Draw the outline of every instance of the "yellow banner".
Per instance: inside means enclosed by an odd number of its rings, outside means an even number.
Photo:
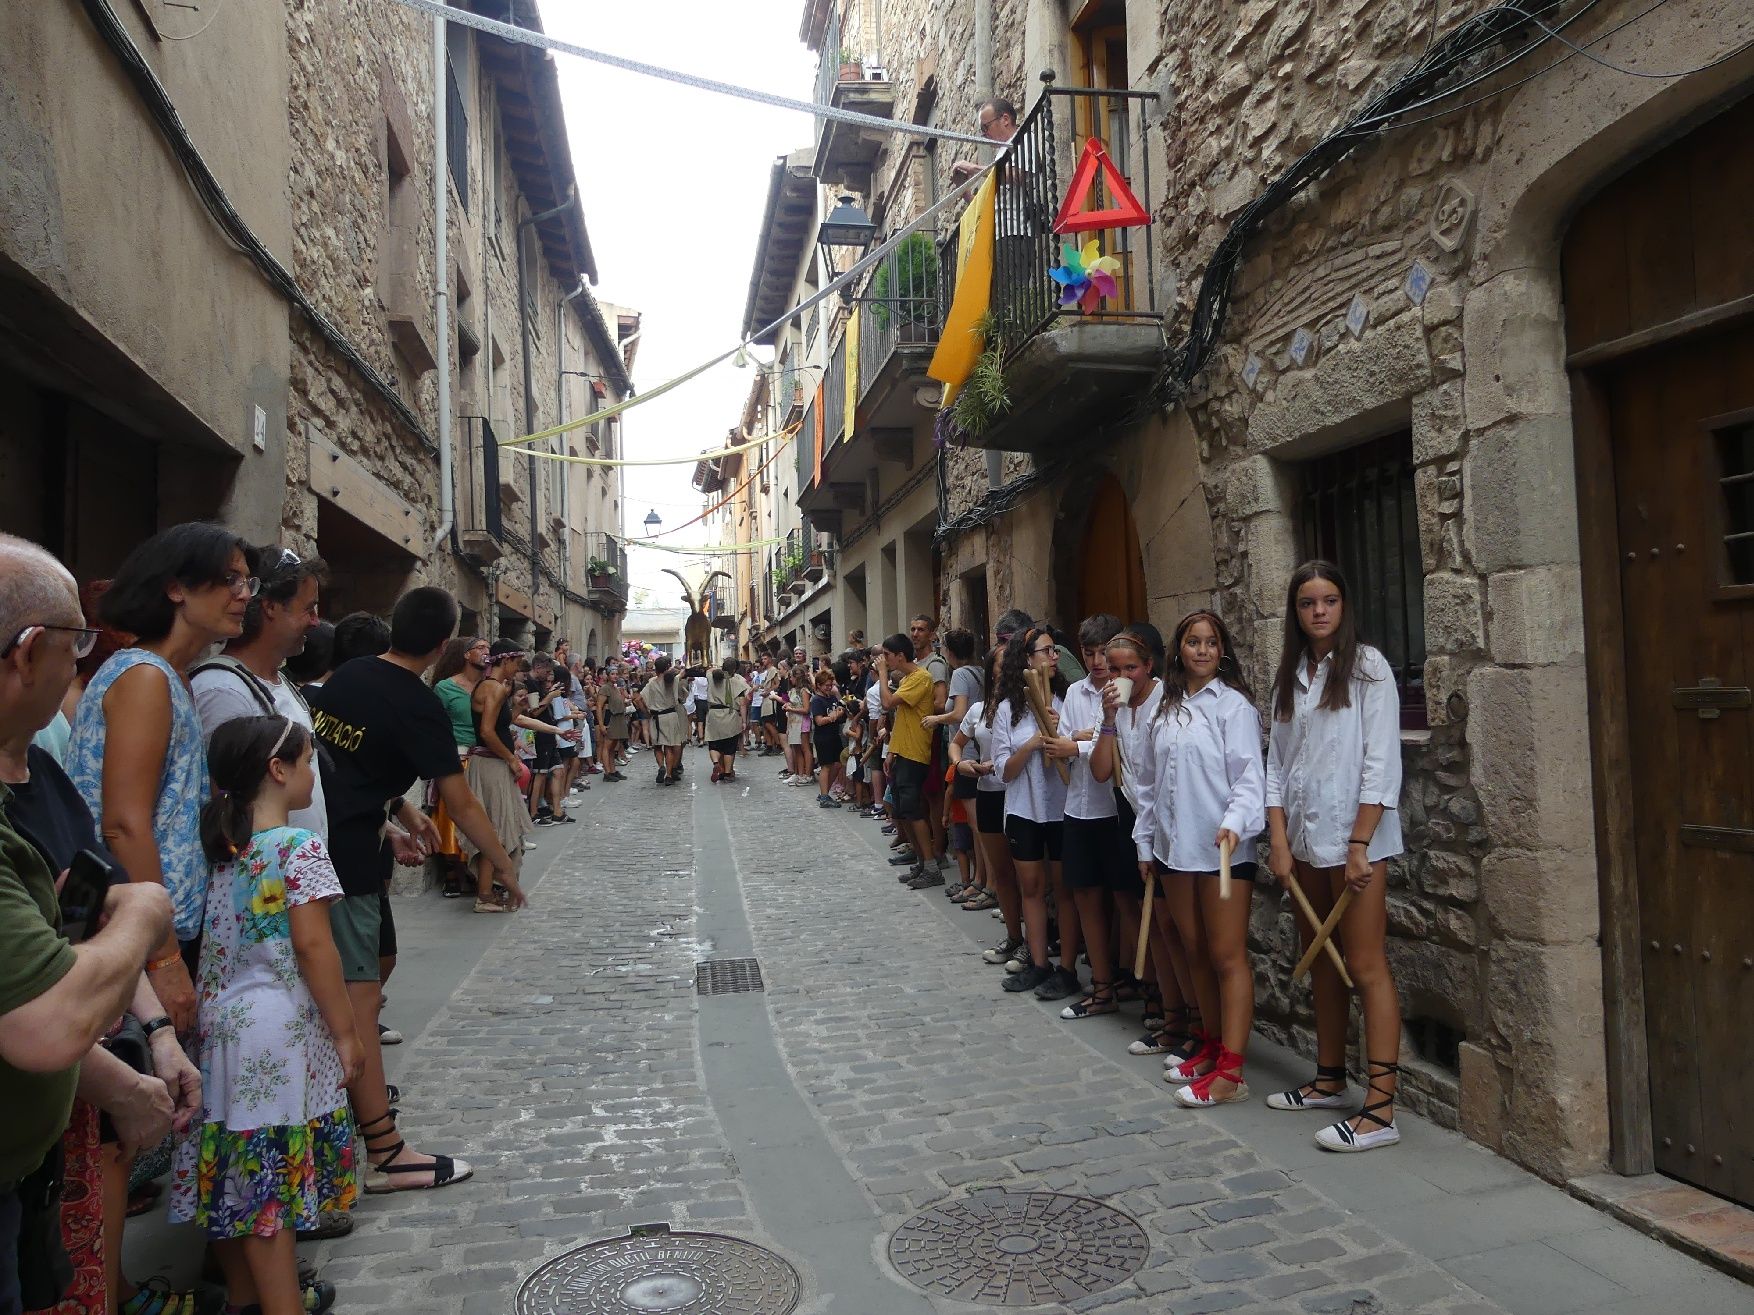
[[[858,369],[861,320],[861,307],[855,305],[847,322],[845,336],[846,387],[845,392],[844,436],[849,438],[853,435],[858,388]]]
[[[985,345],[974,329],[987,312],[990,303],[995,233],[996,175],[989,172],[960,221],[956,286],[941,337],[927,371],[928,376],[945,384],[942,406],[949,406],[972,371]]]

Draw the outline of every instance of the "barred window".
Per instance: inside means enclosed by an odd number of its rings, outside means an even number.
[[[1304,554],[1336,562],[1346,575],[1359,636],[1381,650],[1393,667],[1400,693],[1403,729],[1422,729],[1427,725],[1423,686],[1423,666],[1426,654],[1423,613],[1423,572],[1414,487],[1410,431],[1404,431],[1310,461],[1304,467],[1301,525]]]

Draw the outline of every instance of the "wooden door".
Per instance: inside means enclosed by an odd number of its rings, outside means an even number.
[[[1066,619],[1069,629],[1086,617],[1104,612],[1118,616],[1123,623],[1148,619],[1143,567],[1137,530],[1124,489],[1113,476],[1105,475],[1094,493],[1085,527],[1078,566],[1079,572],[1078,617]]]
[[[1746,1030],[1754,1014],[1754,638],[1754,327],[1745,327],[1635,356],[1605,373],[1618,519],[1637,883],[1648,1041],[1654,1156],[1658,1170],[1754,1206],[1754,1105],[1747,1100],[1754,1064]]]
[[[1088,0],[1072,20],[1071,29],[1075,70],[1074,86],[1087,89],[1128,89],[1130,85],[1124,0]],[[1129,110],[1132,103],[1125,98],[1077,96],[1073,102],[1073,139],[1067,144],[1070,149],[1062,168],[1069,168],[1089,137],[1100,140],[1122,175],[1131,179]],[[1103,254],[1121,254],[1120,295],[1108,304],[1108,310],[1128,310],[1134,308],[1134,274],[1126,230],[1102,231],[1081,235],[1082,239],[1095,238]],[[1114,199],[1100,178],[1096,186],[1096,208],[1112,207]]]

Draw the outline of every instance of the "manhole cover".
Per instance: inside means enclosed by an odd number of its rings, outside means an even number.
[[[790,1315],[801,1297],[797,1271],[773,1253],[735,1237],[700,1233],[671,1233],[662,1228],[653,1232],[589,1245],[561,1256],[539,1268],[519,1289],[515,1308],[518,1315]]]
[[[758,961],[753,958],[728,958],[702,961],[696,965],[696,982],[697,994],[704,995],[763,991],[764,987]]]
[[[1068,1302],[1115,1286],[1142,1268],[1151,1250],[1144,1229],[1130,1216],[1091,1199],[1055,1193],[981,1191],[920,1213],[901,1226],[890,1239],[889,1260],[903,1277],[926,1291],[960,1301],[1001,1306],[1029,1306]]]

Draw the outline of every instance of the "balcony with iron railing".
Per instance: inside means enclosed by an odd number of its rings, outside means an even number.
[[[714,627],[723,630],[734,630],[738,627],[739,621],[737,610],[733,602],[733,593],[729,586],[720,584],[714,586],[708,590],[703,601],[703,609]]]
[[[850,46],[844,49],[838,5],[831,14],[821,42],[815,97],[816,103],[887,119],[894,115],[896,90],[882,69],[874,66]],[[816,177],[829,186],[849,187],[867,194],[870,190],[873,168],[886,141],[885,134],[863,126],[818,116],[815,164]],[[847,40],[857,40],[849,31]]]
[[[972,445],[1011,451],[1039,452],[1062,445],[1068,433],[1085,431],[1123,412],[1160,368],[1164,349],[1152,224],[1058,234],[1052,228],[1086,142],[1097,137],[1130,189],[1149,211],[1152,189],[1150,170],[1153,92],[1049,86],[1026,115],[1001,162],[996,199],[994,260],[989,311],[997,339],[986,344],[1002,361],[1010,404],[980,432],[967,435]],[[1112,259],[1113,296],[1078,297],[1079,287],[1056,280],[1051,271],[1081,266],[1090,243],[1096,258]],[[1099,172],[1087,210],[1110,210],[1117,202]],[[945,306],[954,298],[954,261],[945,264]]]
[[[587,601],[598,606],[625,611],[629,596],[628,564],[625,544],[617,537],[604,532],[591,532],[585,536],[586,561],[585,566]]]

